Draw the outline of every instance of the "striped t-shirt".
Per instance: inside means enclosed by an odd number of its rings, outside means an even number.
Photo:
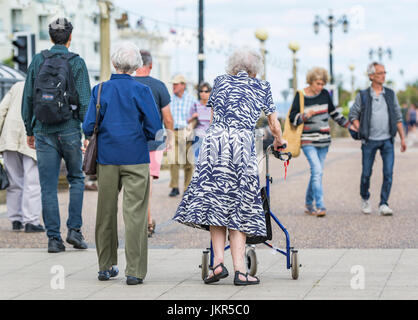
[[[327,90],[323,89],[317,96],[308,96],[304,95],[304,114],[300,114],[299,91],[295,96],[290,112],[289,119],[294,126],[304,123],[303,133],[301,139],[301,145],[313,145],[319,147],[324,147],[329,145],[331,141],[329,118],[331,116],[333,120],[343,127],[348,127],[349,122],[335,107]],[[314,115],[310,118],[306,120],[306,115],[310,110],[314,110]]]

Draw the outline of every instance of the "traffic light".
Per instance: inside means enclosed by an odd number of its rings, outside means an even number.
[[[14,49],[13,61],[16,61],[17,69],[21,71],[26,73],[29,65],[32,59],[35,54],[35,35],[32,33],[18,32],[14,34],[14,39],[12,43],[15,48]]]

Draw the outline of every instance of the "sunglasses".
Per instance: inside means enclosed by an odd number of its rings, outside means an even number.
[[[205,93],[209,93],[212,91],[208,90],[199,90],[200,93],[204,92]]]

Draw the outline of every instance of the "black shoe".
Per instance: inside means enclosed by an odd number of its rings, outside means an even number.
[[[119,270],[118,270],[117,266],[112,266],[109,270],[103,271],[99,271],[98,274],[98,280],[102,281],[106,281],[110,279],[111,277],[115,277],[119,274]]]
[[[177,188],[173,188],[170,193],[169,195],[170,197],[174,197],[180,194],[179,191],[179,189]]]
[[[53,238],[49,238],[48,243],[48,252],[51,253],[56,253],[65,251],[65,247],[62,240],[57,238],[51,237]]]
[[[126,284],[127,283],[129,285],[136,285],[141,284],[143,283],[143,279],[138,278],[131,276],[127,276]]]
[[[39,224],[40,225],[29,224],[31,223],[26,223],[25,226],[25,232],[28,233],[45,232],[45,230],[43,226]]]
[[[19,221],[13,221],[12,224],[12,230],[15,231],[19,231],[23,229],[23,224]]]
[[[88,248],[87,244],[84,240],[84,238],[80,230],[73,229],[69,229],[68,232],[67,237],[66,239],[67,243],[71,244],[77,249],[86,249]]]

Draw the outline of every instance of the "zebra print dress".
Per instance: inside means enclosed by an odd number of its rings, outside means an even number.
[[[256,123],[260,116],[262,109],[267,116],[275,111],[269,82],[249,77],[246,72],[240,71],[236,76],[228,75],[223,75],[216,78],[207,106],[213,108],[213,120],[202,143],[201,149],[194,174],[173,219],[188,226],[209,230],[209,226],[224,226],[229,229],[238,230],[249,236],[266,236],[265,219],[261,200],[254,132]]]

